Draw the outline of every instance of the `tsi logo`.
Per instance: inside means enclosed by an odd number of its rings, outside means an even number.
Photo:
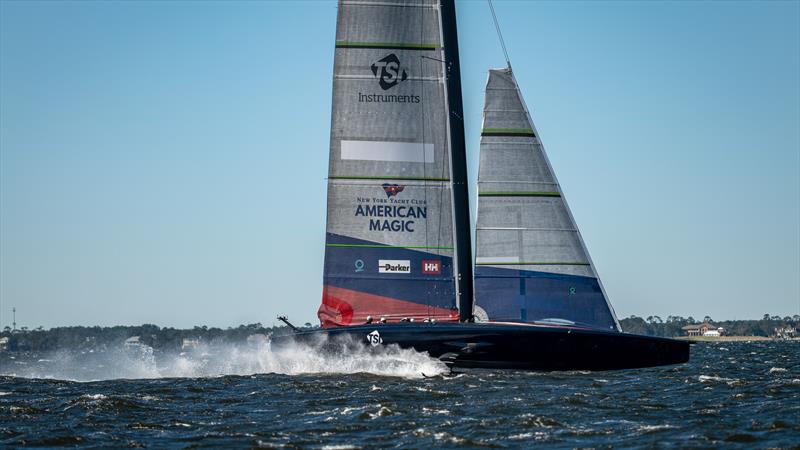
[[[385,273],[408,274],[411,272],[410,264],[410,260],[379,260],[379,273]]]
[[[393,87],[399,83],[407,79],[407,73],[405,69],[401,67],[400,62],[396,55],[392,53],[377,61],[371,65],[371,69],[374,76],[378,78],[380,87],[384,90],[387,90]]]
[[[441,274],[441,264],[440,260],[422,260],[422,273],[428,275],[437,275]]]
[[[374,347],[379,345],[383,343],[382,339],[378,331],[374,329],[374,331],[368,334],[367,334],[366,338],[370,345]]]

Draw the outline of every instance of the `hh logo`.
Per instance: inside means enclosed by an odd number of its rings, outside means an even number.
[[[387,195],[387,198],[394,197],[396,197],[398,193],[402,192],[404,190],[404,186],[395,184],[390,184],[386,183],[382,185],[383,189]]]
[[[441,274],[441,264],[440,260],[422,260],[422,273],[429,275],[437,275]]]
[[[371,65],[371,69],[374,76],[378,78],[380,87],[384,90],[387,90],[393,87],[399,83],[407,79],[407,74],[405,69],[400,67],[400,62],[396,55],[392,53],[377,61]]]
[[[382,339],[378,331],[374,330],[373,332],[369,333],[366,337],[367,340],[371,346],[377,346],[383,343]]]

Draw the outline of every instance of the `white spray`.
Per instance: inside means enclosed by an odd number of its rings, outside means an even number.
[[[395,345],[383,346],[377,351],[360,343],[344,345],[337,351],[321,350],[319,345],[310,345],[294,343],[274,349],[266,342],[257,345],[201,344],[187,352],[161,353],[145,345],[135,346],[113,346],[109,348],[84,351],[63,350],[46,355],[18,354],[14,357],[4,356],[0,367],[0,375],[6,375],[31,378],[43,378],[88,381],[126,378],[131,379],[175,377],[212,377],[228,375],[245,375],[271,373],[294,375],[317,373],[324,374],[342,374],[365,373],[377,375],[410,378],[418,378],[445,374],[449,371],[445,364],[427,354],[400,348]]]

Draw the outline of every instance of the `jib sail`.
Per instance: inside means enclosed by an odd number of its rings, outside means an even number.
[[[440,10],[438,0],[382,1],[341,1],[338,10],[334,67],[331,137],[328,184],[327,225],[323,296],[318,315],[323,327],[364,323],[368,316],[395,321],[406,318],[416,319],[458,320],[453,269],[453,217],[449,131]]]
[[[486,90],[483,125],[481,135],[478,183],[478,202],[475,286],[476,316],[486,315],[490,321],[552,322],[567,321],[598,328],[618,330],[619,325],[600,283],[591,260],[539,139],[511,69],[490,70]]]

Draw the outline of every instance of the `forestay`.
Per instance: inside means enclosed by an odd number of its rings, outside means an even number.
[[[574,323],[598,328],[619,330],[618,323],[597,276],[596,272],[558,184],[528,112],[511,69],[490,70],[487,85],[480,148],[475,285],[476,312],[479,317],[484,313],[491,321]]]
[[[457,320],[453,266],[453,227],[447,105],[439,4],[437,0],[399,1],[341,1],[338,10],[334,66],[331,138],[328,185],[327,226],[323,297],[318,314],[323,327],[364,323],[368,316],[390,320],[434,318],[438,320]]]

